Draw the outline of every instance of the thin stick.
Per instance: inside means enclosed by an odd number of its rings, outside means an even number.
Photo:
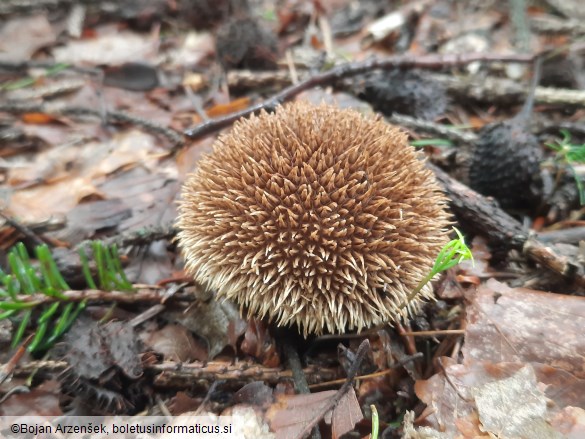
[[[309,394],[310,390],[304,373],[298,353],[297,347],[293,345],[290,334],[285,334],[282,340],[284,354],[285,356],[288,368],[291,370],[295,387],[298,393],[303,394]],[[312,430],[312,439],[321,439],[321,435],[319,429],[315,426]]]
[[[33,242],[35,246],[42,245],[46,242],[30,228],[20,223],[16,220],[9,216],[7,214],[0,210],[0,216],[5,220],[7,224],[14,228],[15,230],[29,239]]]
[[[393,364],[387,369],[366,375],[362,375],[355,377],[355,381],[360,381],[377,378],[383,376],[387,375],[391,373],[396,369],[410,362],[418,359],[423,357],[423,353],[419,352],[415,354],[407,356]],[[329,387],[336,385],[343,384],[347,379],[339,379],[315,384],[309,386],[309,388],[313,390],[315,389]]]
[[[475,53],[465,55],[461,54],[435,55],[417,57],[401,55],[381,59],[373,58],[359,62],[343,64],[290,86],[268,99],[241,111],[226,116],[213,119],[186,130],[184,134],[191,139],[199,139],[230,125],[237,120],[263,110],[272,111],[280,104],[290,99],[304,91],[317,86],[334,83],[344,78],[379,69],[409,68],[413,67],[435,69],[465,65],[476,61],[491,62],[509,62],[528,63],[533,61],[534,56],[518,54],[510,55],[499,55]]]

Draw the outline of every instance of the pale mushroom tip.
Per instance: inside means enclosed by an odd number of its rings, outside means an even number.
[[[444,195],[417,151],[408,144],[406,134],[378,118],[324,104],[316,106],[305,102],[294,102],[277,108],[273,114],[264,113],[237,122],[230,132],[217,139],[212,153],[201,159],[196,170],[186,181],[179,206],[178,239],[186,262],[186,269],[196,280],[214,290],[218,297],[234,300],[248,316],[267,318],[280,326],[296,325],[304,335],[359,330],[403,317],[432,295],[432,287],[428,284],[406,305],[407,297],[431,270],[435,258],[448,239],[449,216]]]

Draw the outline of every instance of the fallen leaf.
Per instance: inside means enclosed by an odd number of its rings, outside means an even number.
[[[240,314],[233,304],[229,302],[219,302],[215,300],[201,300],[197,299],[193,303],[187,310],[180,312],[167,312],[168,319],[178,322],[203,339],[206,340],[209,346],[209,359],[212,359],[222,351],[225,347],[230,345],[230,340],[229,333],[231,321],[241,321]],[[205,315],[205,319],[200,317]]]
[[[336,395],[337,391],[332,390],[309,394],[293,395],[278,395],[276,401],[266,412],[266,418],[272,430],[276,432],[276,439],[290,439],[297,438],[307,424],[313,420],[318,413],[322,411],[332,398]],[[364,418],[354,391],[351,387],[338,403],[330,414],[326,414],[325,419],[329,418],[332,430],[333,438],[337,439],[353,429],[356,424]]]
[[[104,26],[99,30],[99,34],[95,39],[77,40],[69,40],[66,45],[53,49],[54,58],[58,62],[64,62],[76,65],[118,65],[132,61],[144,61],[154,57],[157,51],[158,40],[148,35],[127,31],[118,31],[115,26]]]
[[[195,360],[200,361],[207,361],[207,347],[195,339],[187,329],[179,325],[169,324],[160,329],[149,333],[142,333],[141,340],[148,346],[156,352],[164,356],[165,361],[188,362]]]
[[[24,113],[21,117],[23,122],[33,124],[48,124],[57,120],[54,116],[44,113],[32,112],[30,113]]]
[[[476,404],[483,430],[505,437],[548,438],[561,438],[560,434],[554,431],[547,421],[547,401],[543,392],[538,389],[534,369],[528,364],[508,378],[488,383],[472,389],[472,393]]]
[[[248,108],[250,105],[250,98],[244,97],[232,101],[226,104],[217,104],[205,111],[209,117],[217,117],[225,115]]]
[[[40,14],[27,17],[13,17],[9,20],[6,20],[0,31],[0,60],[5,61],[28,61],[34,53],[41,48],[48,46],[56,41],[56,35],[45,14]]]
[[[491,278],[487,283],[480,286],[470,298],[471,302],[467,309],[467,321],[465,342],[463,353],[466,361],[487,361],[492,363],[509,362],[531,362],[542,363],[565,370],[579,378],[585,378],[585,339],[582,334],[585,323],[585,297],[579,297],[548,293],[522,288],[511,288]]]
[[[0,406],[0,416],[45,416],[50,417],[57,416],[61,416],[63,413],[59,405],[60,392],[58,382],[53,380],[49,380],[44,382],[36,388],[32,388],[29,393],[15,393],[8,397]]]

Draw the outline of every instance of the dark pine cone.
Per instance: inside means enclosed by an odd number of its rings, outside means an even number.
[[[469,174],[470,187],[486,196],[491,196],[498,200],[502,207],[510,209],[531,210],[539,205],[543,196],[543,184],[540,164],[544,158],[538,139],[526,129],[524,121],[514,118],[505,122],[488,125],[481,131],[472,156]]]

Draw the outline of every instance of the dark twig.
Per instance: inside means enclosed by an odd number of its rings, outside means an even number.
[[[296,390],[302,394],[306,394],[310,393],[308,384],[303,372],[301,363],[296,346],[291,343],[290,337],[284,336],[282,343],[284,353],[287,363],[288,368],[291,370]]]
[[[166,240],[172,240],[177,234],[178,230],[172,226],[162,226],[158,227],[150,227],[129,232],[124,232],[110,238],[104,240],[105,244],[111,245],[115,244],[118,248],[126,248],[134,246],[139,246],[148,245],[155,241]],[[88,241],[84,241],[76,246],[77,249],[85,247],[88,243]]]
[[[4,218],[5,222],[15,229],[18,232],[28,239],[32,241],[32,243],[36,246],[45,244],[45,241],[41,237],[28,227],[22,224],[16,220],[12,218],[2,211],[0,209],[0,217]]]
[[[179,362],[166,362],[158,364],[146,365],[145,369],[154,376],[154,382],[157,387],[174,388],[183,388],[192,386],[194,382],[201,380],[211,382],[222,380],[245,383],[255,381],[265,381],[271,384],[275,384],[283,380],[290,380],[292,373],[281,368],[270,368],[247,361],[240,361],[236,363],[229,363],[217,361],[202,362],[194,361],[186,364]],[[13,372],[14,376],[26,376],[35,371],[42,371],[46,373],[57,373],[66,369],[69,365],[64,361],[32,361],[16,365]],[[338,368],[317,367],[312,365],[303,370],[311,383],[336,380],[340,376]]]
[[[282,338],[282,343],[284,354],[288,368],[291,370],[295,387],[298,393],[303,394],[309,394],[310,392],[309,386],[306,379],[298,353],[297,346],[293,345],[291,334],[285,334]],[[314,427],[312,433],[312,439],[320,439],[321,435],[318,427]]]
[[[364,339],[361,343],[356,353],[355,361],[352,364],[350,368],[345,382],[337,392],[327,403],[322,409],[310,422],[306,424],[302,431],[297,436],[298,439],[304,438],[321,420],[329,411],[333,410],[340,401],[349,390],[353,384],[353,381],[356,376],[365,357],[370,348],[370,344],[368,339]]]
[[[186,136],[192,139],[197,139],[213,133],[231,124],[242,117],[246,117],[261,110],[272,111],[280,104],[292,98],[298,94],[313,87],[334,83],[344,78],[379,69],[410,68],[415,67],[420,68],[435,69],[465,65],[476,61],[489,62],[511,62],[528,63],[533,61],[534,55],[507,55],[473,54],[462,55],[455,54],[451,55],[434,55],[417,57],[407,56],[395,56],[381,59],[373,58],[360,62],[342,64],[323,73],[310,77],[305,80],[290,86],[268,99],[244,110],[204,122],[199,125],[184,132]]]

